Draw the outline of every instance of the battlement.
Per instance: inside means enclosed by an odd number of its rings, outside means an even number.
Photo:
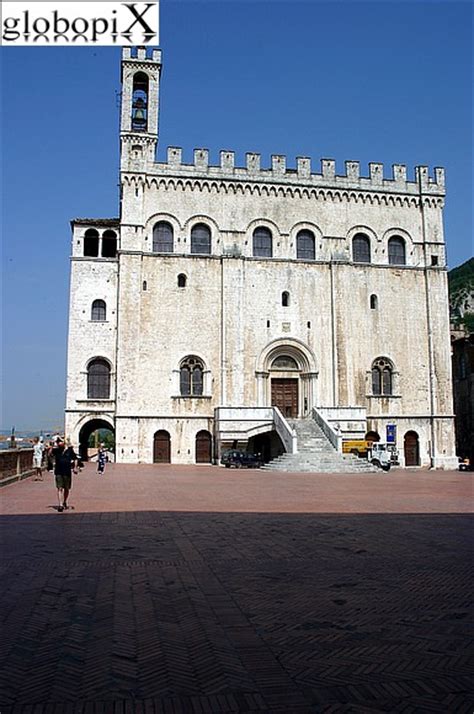
[[[310,157],[296,157],[296,168],[288,168],[286,155],[271,155],[271,164],[269,168],[261,168],[261,154],[252,152],[246,153],[246,167],[235,166],[235,152],[228,150],[221,150],[219,165],[209,165],[209,150],[204,148],[194,149],[193,164],[183,163],[182,147],[167,147],[167,162],[159,162],[148,168],[150,174],[174,175],[212,179],[218,178],[257,182],[275,182],[294,185],[301,184],[312,186],[332,187],[383,192],[445,195],[445,173],[443,168],[435,167],[431,177],[427,166],[415,166],[414,180],[410,181],[407,177],[407,166],[400,164],[393,164],[390,178],[384,178],[384,167],[382,163],[371,162],[368,166],[368,176],[361,176],[359,161],[345,161],[345,172],[341,174],[336,173],[336,160],[324,158],[320,160],[320,172],[313,172]]]
[[[143,62],[148,62],[161,63],[161,50],[157,48],[139,47],[122,47],[122,60],[133,60]]]

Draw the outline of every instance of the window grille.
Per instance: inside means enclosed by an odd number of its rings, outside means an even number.
[[[391,237],[388,242],[388,256],[389,264],[394,265],[404,265],[406,261],[405,241],[400,237]]]
[[[253,235],[253,256],[258,257],[272,257],[272,235],[269,229],[263,227],[255,228]]]
[[[211,232],[207,225],[203,224],[196,224],[191,231],[191,254],[211,254]]]
[[[372,393],[376,396],[388,396],[392,395],[393,385],[393,366],[386,358],[379,358],[374,361],[372,368]]]
[[[353,239],[352,243],[353,261],[363,263],[371,263],[370,239],[364,234],[356,234]]]
[[[106,305],[105,301],[98,299],[100,300],[94,300],[92,304],[91,313],[91,321],[106,321]]]
[[[312,232],[308,230],[301,230],[297,235],[297,259],[308,260],[315,260],[315,240],[314,236]]]
[[[181,396],[203,396],[203,378],[204,368],[202,362],[196,357],[188,357],[181,363],[180,370],[180,390]]]
[[[168,223],[163,221],[156,224],[153,229],[153,252],[173,252],[174,245],[173,236],[173,227]]]
[[[87,397],[90,399],[108,399],[110,395],[110,366],[104,359],[94,359],[89,365],[87,379]]]

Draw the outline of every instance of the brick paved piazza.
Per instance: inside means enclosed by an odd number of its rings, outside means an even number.
[[[1,489],[3,534],[1,714],[194,714],[238,712],[440,712],[452,714],[472,712],[469,621],[472,562],[468,527],[472,502],[472,474],[392,470],[388,475],[317,475],[225,470],[213,467],[108,466],[105,476],[99,478],[90,464],[75,480],[69,512],[57,513],[51,475],[42,483],[28,480]]]

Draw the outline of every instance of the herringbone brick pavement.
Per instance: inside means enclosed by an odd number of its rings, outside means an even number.
[[[289,474],[274,480],[257,472],[227,474],[217,469],[172,470],[109,468],[101,482],[90,467],[75,480],[71,512],[55,513],[53,485],[25,481],[3,489],[3,543],[0,662],[1,714],[197,714],[237,712],[410,713],[439,712],[457,714],[472,712],[472,641],[468,627],[471,612],[472,570],[469,514],[453,512],[468,483],[457,474],[433,475],[433,493],[425,475],[412,474],[413,487],[405,475],[382,481],[352,475],[334,484],[337,500],[332,502],[327,480]],[[352,506],[356,488],[364,489],[368,512],[337,513],[333,507],[345,497]],[[262,512],[229,511],[229,503],[240,499],[243,487],[252,503],[264,505]],[[375,504],[392,499],[403,512],[376,512]],[[312,507],[307,495],[311,487],[319,491],[318,507]],[[229,487],[229,500],[222,486],[222,478]],[[193,496],[200,506],[192,512]]]

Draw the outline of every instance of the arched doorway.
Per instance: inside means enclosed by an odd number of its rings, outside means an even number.
[[[197,433],[195,443],[196,463],[211,463],[212,459],[212,438],[210,433],[206,430],[202,430]]]
[[[285,418],[296,418],[309,416],[316,401],[316,388],[318,375],[315,357],[310,347],[300,340],[288,337],[274,340],[263,349],[257,360],[255,373],[256,377],[257,406],[277,406]]]
[[[418,434],[413,431],[408,431],[404,437],[404,450],[405,466],[419,466],[420,462],[419,455],[419,441]]]
[[[287,354],[281,354],[272,360],[270,367],[271,373],[271,405],[278,407],[284,416],[288,418],[297,418],[299,410],[299,392],[298,388],[299,380],[299,373],[300,369],[298,364],[292,356]]]
[[[79,441],[78,448],[80,457],[82,461],[87,461],[89,457],[89,450],[90,448],[93,456],[96,452],[97,448],[100,443],[104,443],[109,452],[115,453],[115,435],[114,428],[106,421],[102,419],[91,419],[82,426],[79,433]]]
[[[380,436],[377,432],[373,431],[368,431],[365,436],[365,440],[368,441],[375,442],[379,442],[380,440]]]
[[[153,455],[153,463],[171,463],[170,453],[171,455],[171,449],[170,434],[164,430],[159,430],[154,434]]]

